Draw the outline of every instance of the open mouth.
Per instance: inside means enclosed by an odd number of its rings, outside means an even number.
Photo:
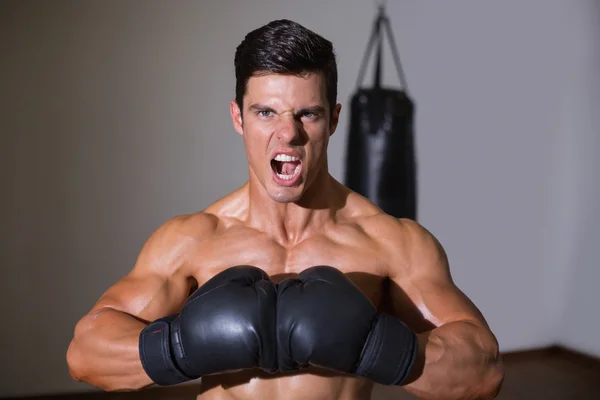
[[[301,167],[301,161],[297,157],[283,154],[278,154],[275,158],[271,160],[271,166],[274,172],[280,179],[285,180],[291,180],[297,176],[300,171]]]

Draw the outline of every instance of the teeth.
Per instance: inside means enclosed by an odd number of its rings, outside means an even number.
[[[277,176],[281,179],[285,180],[289,180],[295,177],[298,173],[300,169],[300,165],[297,165],[295,169],[293,173],[293,174],[288,175],[286,174],[281,174],[277,173]]]
[[[276,161],[285,162],[297,161],[298,159],[297,157],[283,154],[278,154],[275,158]]]

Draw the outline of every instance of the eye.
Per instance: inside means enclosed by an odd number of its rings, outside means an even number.
[[[268,117],[272,116],[272,111],[268,110],[259,110],[257,113],[258,116],[261,117]]]
[[[315,112],[311,111],[307,111],[302,113],[302,118],[308,119],[310,120],[314,120],[314,119],[318,118],[318,114]]]

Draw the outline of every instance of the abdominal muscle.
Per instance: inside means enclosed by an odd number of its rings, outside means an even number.
[[[306,368],[299,373],[271,375],[265,372],[254,370],[208,376],[203,378],[201,387],[202,393],[198,395],[197,400],[214,400],[271,399],[275,400],[280,399],[293,400],[297,399],[308,400],[348,400],[369,399],[374,385],[366,379],[340,375],[314,368]]]

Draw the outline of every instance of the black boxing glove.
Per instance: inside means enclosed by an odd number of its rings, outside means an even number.
[[[236,266],[228,269],[214,276],[191,295],[179,313],[150,323],[141,333],[139,339],[139,352],[143,367],[149,377],[158,385],[171,385],[194,379],[210,374],[257,367],[269,372],[277,372],[277,365],[275,344],[275,314],[276,290],[268,275],[259,268],[248,266]]]
[[[282,372],[295,370],[311,365],[363,377],[384,385],[395,385],[402,384],[413,368],[418,352],[417,336],[401,320],[386,314],[378,314],[374,305],[358,288],[353,282],[337,269],[327,266],[317,266],[308,269],[299,274],[297,278],[283,280],[278,286],[277,313],[277,347],[279,368]]]

